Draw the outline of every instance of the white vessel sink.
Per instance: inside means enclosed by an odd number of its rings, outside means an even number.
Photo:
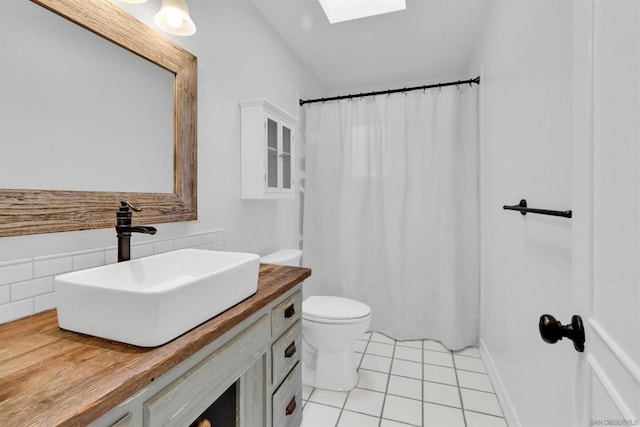
[[[259,256],[255,254],[224,252],[194,249],[184,249],[119,263],[60,275],[55,278],[59,327],[64,329],[144,347],[154,347],[165,343],[224,311],[255,293],[257,289]]]

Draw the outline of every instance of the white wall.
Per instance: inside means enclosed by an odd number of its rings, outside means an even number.
[[[571,43],[572,25],[571,2],[535,1],[498,1],[492,6],[484,35],[479,42],[472,64],[472,74],[481,70],[481,270],[481,346],[510,426],[571,426],[572,379],[575,370],[573,346],[566,340],[551,347],[540,339],[537,326],[540,314],[549,313],[566,323],[570,321],[569,303],[571,296],[571,220],[530,214],[524,217],[518,213],[502,210],[504,204],[517,204],[521,198],[526,198],[530,207],[565,210],[571,208]]]
[[[265,97],[297,116],[298,97],[317,97],[324,93],[322,86],[291,52],[248,0],[189,0],[190,12],[198,28],[196,35],[186,38],[170,37],[197,56],[199,64],[198,100],[198,220],[194,222],[159,224],[156,236],[134,236],[133,241],[138,243],[153,242],[153,240],[196,235],[224,229],[224,249],[264,254],[282,247],[297,247],[297,201],[240,201],[240,123],[239,100]],[[0,238],[0,320],[9,320],[2,313],[2,303],[10,300],[9,275],[2,273],[2,262],[18,259],[32,259],[41,256],[107,247],[116,244],[115,231],[110,229]],[[152,17],[160,6],[160,0],[151,0],[143,5],[126,5],[127,9],[153,28]],[[140,168],[152,168],[154,164],[152,157],[140,161]],[[11,100],[3,100],[3,105],[11,105]],[[2,40],[3,44],[11,43],[10,39]],[[0,66],[6,66],[0,56]]]

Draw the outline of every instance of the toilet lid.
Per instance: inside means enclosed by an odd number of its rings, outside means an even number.
[[[345,319],[358,319],[368,316],[371,312],[370,307],[363,303],[353,300],[345,298],[332,296],[312,296],[303,301],[302,309],[304,318],[334,320]]]

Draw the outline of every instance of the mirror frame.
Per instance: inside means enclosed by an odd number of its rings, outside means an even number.
[[[19,189],[0,189],[0,237],[93,229],[115,227],[117,210],[122,199],[145,209],[134,216],[134,222],[148,224],[197,220],[197,57],[161,35],[107,0],[30,0],[35,3],[167,70],[174,73],[174,193],[105,192]]]

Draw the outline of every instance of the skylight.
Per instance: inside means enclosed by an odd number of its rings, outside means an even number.
[[[320,3],[330,23],[335,23],[367,17],[406,9],[406,5],[405,0],[319,0]]]

